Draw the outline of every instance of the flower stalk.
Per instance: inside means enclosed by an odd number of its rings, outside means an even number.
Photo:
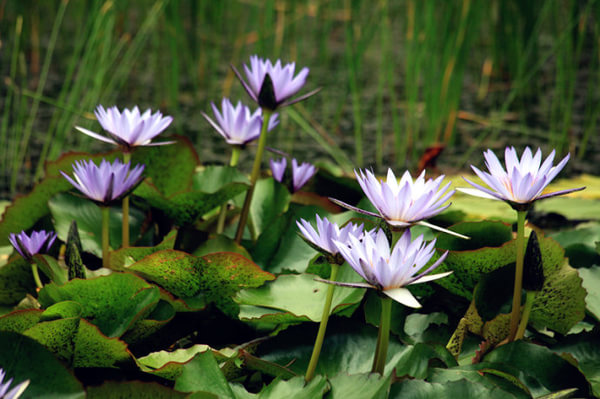
[[[524,230],[527,212],[526,210],[517,211],[517,227],[516,250],[516,262],[513,297],[512,309],[510,323],[510,328],[509,341],[512,341],[516,339],[517,331],[519,325],[521,304],[521,295],[523,278],[524,250],[525,245]]]
[[[526,301],[524,309],[518,329],[516,333],[515,340],[522,339],[524,335],[528,322],[530,315],[537,293],[536,291],[527,291],[526,296]]]
[[[263,122],[260,135],[250,180],[250,187],[246,194],[235,238],[236,243],[240,245],[244,230],[248,217],[251,202],[256,183],[260,174],[261,166],[264,150],[266,143],[267,130],[272,113],[272,111],[267,109],[263,109]]]
[[[128,248],[130,239],[129,222],[129,194],[122,199],[122,248]],[[131,152],[125,151],[123,154],[123,162],[126,164],[130,162],[131,158]]]
[[[311,381],[314,376],[316,368],[322,347],[324,338],[326,332],[328,321],[330,314],[331,306],[335,285],[330,284],[327,291],[326,298],[320,323],[312,354],[309,363],[305,376],[305,381],[307,382]],[[336,281],[337,274],[340,266],[337,264],[331,263],[330,281]]]
[[[101,206],[102,220],[102,266],[108,269],[109,263],[109,230],[110,210],[110,206]]]
[[[392,299],[381,295],[381,311],[378,337],[373,364],[372,368],[372,372],[383,375],[386,362],[389,342],[389,337],[391,318]]]
[[[221,208],[218,219],[217,226],[217,234],[223,233],[226,219],[227,211],[227,202],[221,206]],[[241,147],[235,144],[232,148],[232,152],[229,164],[232,168],[233,167],[237,166],[238,161],[241,150]]]
[[[44,288],[40,278],[37,264],[32,260],[31,259],[31,264],[32,274],[36,285],[38,289]]]

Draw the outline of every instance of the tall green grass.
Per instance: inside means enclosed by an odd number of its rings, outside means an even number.
[[[527,139],[562,152],[574,151],[580,160],[600,146],[597,129],[600,106],[598,95],[599,74],[600,10],[597,0],[530,2],[515,0],[474,1],[362,0],[239,0],[235,1],[149,0],[142,3],[131,0],[43,1],[26,0],[5,3],[0,26],[3,56],[0,60],[1,81],[0,164],[4,197],[24,191],[43,175],[43,162],[58,157],[63,151],[100,149],[102,145],[74,131],[75,124],[99,131],[92,112],[97,104],[159,108],[176,119],[170,132],[190,136],[206,162],[217,161],[223,145],[198,114],[224,95],[250,103],[228,66],[242,66],[251,54],[297,62],[297,67],[310,66],[309,88],[323,86],[323,92],[281,116],[281,126],[272,133],[271,145],[308,159],[330,159],[346,170],[359,166],[414,168],[425,150],[435,144],[445,145],[461,165],[470,162],[474,151]]]

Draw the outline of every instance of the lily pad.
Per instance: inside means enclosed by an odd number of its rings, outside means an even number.
[[[77,221],[82,246],[84,251],[92,253],[98,257],[102,257],[102,245],[101,240],[102,218],[100,207],[87,199],[65,193],[61,193],[51,198],[48,204],[54,221],[55,230],[58,236],[61,240],[66,242],[70,227],[73,220]],[[116,206],[110,208],[109,235],[110,246],[113,248],[119,248],[121,244],[121,235],[122,229],[121,225],[122,215],[122,210],[120,206]],[[131,235],[133,241],[140,235],[141,229],[141,225],[144,219],[144,214],[135,208],[131,207],[129,216]]]
[[[199,162],[198,156],[191,141],[187,137],[181,136],[175,136],[176,143],[166,146],[148,146],[136,148],[132,156],[132,163],[139,163],[145,165],[145,169],[144,174],[163,195],[169,196],[181,191],[189,189],[192,183],[195,169]]]
[[[29,309],[25,310],[17,310],[0,317],[0,331],[8,331],[20,333],[38,323],[43,312],[42,310],[34,309]]]
[[[195,392],[200,391],[213,393],[220,398],[225,398],[236,399],[225,377],[221,371],[211,351],[207,351],[197,354],[191,361],[184,365],[181,375],[176,380],[175,385],[175,389],[184,392]]]
[[[64,301],[75,301],[82,305],[83,310],[82,316],[98,326],[103,333],[110,337],[118,337],[127,331],[136,321],[145,317],[152,311],[159,301],[159,289],[149,284],[137,276],[127,273],[114,273],[108,276],[101,277],[85,280],[75,279],[62,286],[52,283],[45,286],[39,293],[39,300],[43,307],[48,307],[53,304]]]
[[[154,382],[151,383],[138,381],[119,382],[109,381],[100,386],[96,386],[88,387],[86,399],[115,399],[119,398],[128,399],[145,399],[149,398],[158,399],[180,399],[189,398],[188,394],[176,391]]]
[[[579,276],[582,278],[582,284],[587,292],[587,296],[585,297],[586,307],[587,311],[593,315],[600,322],[600,266],[594,266],[590,268],[584,268],[578,269]]]
[[[31,338],[12,332],[0,331],[0,363],[7,376],[14,379],[15,384],[29,379],[29,385],[20,399],[46,398],[51,399],[82,399],[86,396],[81,384],[65,367],[62,363],[58,360],[43,346]]]
[[[31,294],[35,293],[35,285],[30,264],[19,255],[14,257],[6,264],[0,267],[0,305],[13,305],[17,303],[29,293]]]
[[[110,267],[114,270],[124,271],[131,265],[147,256],[164,249],[173,249],[177,235],[177,230],[171,230],[159,244],[153,247],[133,247],[121,248],[110,253]]]
[[[383,399],[387,398],[387,394],[390,384],[391,376],[383,377],[373,373],[351,374],[341,373],[329,378],[329,382],[331,386],[331,399],[345,399],[354,397],[359,398]]]
[[[256,289],[247,289],[239,292],[235,299],[240,305],[240,319],[245,321],[281,324],[299,323],[305,321],[320,322],[328,286],[324,283],[314,281],[317,276],[310,274],[302,274],[300,275],[281,275],[274,281]],[[331,308],[331,313],[335,313],[360,302],[366,290],[346,287],[335,287]],[[360,277],[349,267],[341,267],[337,281],[357,282],[361,281]]]
[[[36,340],[47,348],[58,357],[73,367],[114,367],[130,359],[130,354],[125,343],[116,338],[110,338],[101,333],[97,327],[83,319],[75,318],[68,318],[38,323],[22,333]]]

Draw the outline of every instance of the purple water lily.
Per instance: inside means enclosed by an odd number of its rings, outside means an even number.
[[[3,382],[6,375],[3,369],[0,367],[0,398],[5,399],[18,399],[23,393],[27,388],[31,380],[26,380],[20,383],[15,386],[9,391],[10,386],[14,380],[11,378],[5,383]]]
[[[30,236],[25,231],[21,231],[19,234],[13,233],[9,234],[9,240],[13,246],[22,257],[29,261],[33,258],[33,256],[41,252],[47,252],[51,247],[57,237],[56,233],[52,232],[47,232],[44,230],[39,231],[33,231]]]
[[[108,133],[109,137],[102,136],[87,129],[77,126],[76,129],[89,136],[108,143],[124,147],[126,151],[130,151],[133,147],[140,146],[151,146],[166,145],[174,143],[174,141],[152,143],[151,140],[165,130],[171,123],[173,119],[171,116],[164,116],[158,111],[154,113],[148,108],[142,115],[137,105],[131,110],[125,108],[121,113],[115,105],[107,109],[99,105],[94,112],[100,124]]]
[[[232,66],[232,68],[251,98],[255,101],[263,108],[274,110],[281,106],[286,106],[305,99],[319,91],[318,89],[292,100],[289,99],[296,94],[304,85],[309,72],[308,68],[302,68],[299,73],[295,76],[295,63],[290,63],[283,66],[279,59],[274,65],[267,59],[264,60],[255,55],[250,57],[250,67],[244,64],[244,70],[247,80],[244,80],[236,68]]]
[[[315,166],[309,163],[305,162],[299,165],[296,159],[292,159],[292,178],[293,192],[300,190],[312,177],[316,172],[317,170]]]
[[[274,179],[281,183],[283,182],[284,173],[287,166],[287,162],[286,158],[281,158],[280,160],[276,161],[272,159],[270,161],[270,166],[272,173]]]
[[[258,109],[252,114],[250,108],[244,105],[239,100],[235,108],[228,98],[223,98],[221,106],[221,112],[214,103],[211,103],[216,123],[205,113],[201,112],[204,117],[221,136],[223,136],[228,144],[237,145],[244,145],[258,138],[260,134],[263,121],[262,113],[262,109]],[[278,114],[273,114],[269,120],[268,130],[271,131],[279,122],[277,119]]]
[[[465,178],[465,180],[476,189],[464,188],[458,190],[469,194],[490,199],[506,201],[517,209],[527,209],[531,203],[537,200],[570,193],[584,189],[585,187],[563,190],[551,193],[542,194],[544,189],[557,175],[564,167],[569,159],[569,155],[565,156],[557,165],[553,166],[555,154],[554,149],[542,164],[542,154],[539,147],[534,156],[530,147],[526,147],[520,160],[514,147],[507,147],[505,151],[505,160],[506,170],[502,165],[494,153],[488,149],[484,154],[487,168],[489,172],[483,172],[474,166],[470,166],[489,188],[477,184]]]
[[[76,161],[73,166],[75,180],[65,173],[61,171],[61,173],[70,183],[88,198],[100,204],[107,205],[122,198],[135,188],[142,181],[142,175],[145,165],[137,165],[132,169],[130,169],[130,163],[123,164],[119,159],[115,159],[112,164],[103,159],[99,167],[92,161]]]
[[[426,243],[421,234],[412,242],[410,229],[406,229],[392,250],[384,231],[380,229],[375,233],[365,235],[360,239],[350,234],[347,241],[335,241],[336,246],[343,257],[358,274],[366,280],[368,284],[337,283],[341,285],[345,285],[378,289],[384,294],[396,301],[412,308],[418,308],[422,306],[405,286],[422,283],[442,278],[452,273],[450,272],[428,275],[443,262],[447,255],[447,251],[435,262],[424,271],[420,272],[430,260],[435,252],[435,244],[436,240]]]
[[[337,255],[339,251],[334,241],[347,242],[350,236],[361,238],[363,235],[364,224],[359,225],[352,223],[347,223],[344,227],[340,228],[337,224],[329,221],[325,216],[322,220],[318,214],[316,216],[316,230],[308,221],[301,219],[296,222],[305,240],[311,243],[325,252],[333,256]]]
[[[352,210],[372,216],[383,218],[390,225],[397,228],[406,228],[412,225],[418,224],[459,236],[458,234],[428,223],[423,220],[433,217],[448,208],[450,204],[443,205],[454,194],[454,190],[448,191],[450,183],[441,187],[444,177],[443,175],[435,179],[425,180],[425,170],[413,181],[409,171],[405,171],[399,183],[391,169],[388,169],[386,181],[377,179],[371,171],[354,171],[357,179],[366,196],[377,210],[379,214],[360,209],[335,199],[330,199],[335,203]]]
[[[299,191],[310,179],[317,172],[317,168],[312,164],[305,162],[299,165],[297,159],[292,159],[292,184],[291,191],[294,192]],[[272,173],[274,179],[282,183],[284,182],[284,176],[287,165],[287,160],[283,158],[277,161],[270,159],[270,165]]]

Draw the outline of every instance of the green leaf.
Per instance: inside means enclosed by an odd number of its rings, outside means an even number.
[[[34,257],[35,262],[41,271],[53,282],[60,284],[65,284],[68,280],[68,270],[61,266],[56,259],[48,255],[42,254],[36,254]]]
[[[315,374],[334,376],[340,373],[357,374],[370,373],[377,340],[377,329],[367,325],[358,325],[354,322],[343,320],[335,329],[330,326],[325,337]],[[302,337],[303,344],[298,344],[299,338],[293,335],[286,340],[283,332],[284,337],[276,342],[269,348],[263,348],[261,359],[283,365],[299,375],[303,375],[306,371],[312,352],[314,340],[314,336],[308,337]],[[407,347],[399,343],[392,334],[390,338],[386,368],[386,375],[391,372],[400,355],[407,350]]]
[[[256,322],[265,322],[277,324],[287,324],[307,321],[320,322],[327,290],[327,284],[315,281],[316,276],[311,274],[302,274],[300,275],[281,275],[274,281],[256,289],[247,289],[240,292],[235,299],[240,305],[240,312],[239,316],[241,320]],[[331,313],[335,313],[360,302],[366,290],[346,287],[335,287],[331,308]],[[341,267],[338,281],[356,282],[361,281],[355,272],[349,267]]]
[[[165,236],[162,242],[155,246],[151,247],[134,247],[122,248],[112,252],[110,256],[110,267],[115,270],[124,271],[131,265],[147,256],[159,251],[167,249],[173,249],[177,234],[177,230],[173,230]]]
[[[390,399],[428,399],[451,398],[473,398],[502,399],[515,398],[515,396],[507,395],[507,392],[499,389],[492,389],[482,384],[472,382],[468,380],[461,380],[442,383],[432,383],[420,380],[406,380],[399,383],[393,384],[389,396]]]
[[[311,399],[322,398],[328,387],[327,380],[321,376],[315,376],[310,382],[306,383],[303,376],[299,376],[288,380],[287,381],[276,379],[259,393],[258,397],[261,399],[275,399],[284,398],[307,399]]]
[[[279,217],[287,210],[291,197],[290,193],[285,186],[271,178],[257,180],[255,187],[252,202],[250,208],[250,217],[253,223],[253,227],[255,232],[255,236],[259,236],[264,231]]]
[[[0,267],[0,305],[13,305],[17,303],[29,293],[31,294],[35,293],[35,283],[32,274],[31,265],[19,255],[15,257],[8,263]]]
[[[39,300],[43,307],[47,307],[53,304],[64,301],[75,301],[82,305],[83,311],[82,316],[98,326],[103,333],[110,337],[120,336],[138,320],[149,314],[158,303],[160,294],[158,288],[151,285],[138,277],[128,273],[114,273],[107,276],[86,280],[74,279],[62,286],[52,283],[45,286],[39,293]]]
[[[43,312],[42,310],[34,309],[29,309],[25,310],[17,310],[0,317],[0,331],[8,331],[20,333],[38,323]]]
[[[508,364],[518,370],[520,374],[515,376],[525,383],[534,396],[537,396],[564,389],[573,388],[580,388],[579,395],[585,397],[589,395],[587,382],[584,377],[575,367],[547,348],[542,346],[520,341],[516,341],[499,347],[487,355],[484,360],[490,363]]]
[[[134,325],[122,336],[122,340],[129,344],[136,343],[150,336],[168,324],[175,316],[176,312],[173,305],[169,301],[160,300],[150,315],[149,315],[144,319],[136,321]]]
[[[46,347],[58,357],[73,367],[115,367],[119,364],[129,360],[130,356],[125,343],[116,338],[110,338],[101,333],[99,329],[85,320],[77,318],[68,318],[50,321],[40,322],[22,333],[34,339]]]
[[[210,166],[205,166],[194,174],[193,179],[193,189],[207,193],[215,193],[225,185],[232,182],[249,184],[248,178],[235,167],[227,166],[212,165]]]
[[[101,159],[105,158],[112,161],[119,153],[115,151],[112,152],[92,155],[90,154],[73,152],[63,155],[57,160],[46,164],[45,178],[40,183],[36,184],[31,192],[25,196],[21,196],[14,200],[13,204],[7,207],[3,215],[0,224],[0,245],[9,245],[8,237],[9,233],[15,233],[32,228],[37,221],[49,213],[48,201],[58,193],[68,191],[74,187],[60,174],[60,170],[71,173],[72,169],[72,163],[77,160],[86,160],[91,159],[97,162]]]
[[[222,311],[231,316],[238,315],[238,306],[233,299],[240,290],[255,288],[263,285],[266,281],[270,281],[276,279],[274,275],[261,269],[260,267],[250,260],[236,253],[230,252],[221,252],[206,255],[199,259],[203,259],[202,267],[201,286],[207,300],[215,302]]]
[[[180,226],[190,225],[197,221],[202,215],[219,206],[248,189],[248,185],[241,183],[230,183],[222,187],[217,191],[213,193],[207,193],[200,191],[185,191],[166,197],[160,193],[156,187],[147,181],[144,181],[133,193],[143,198],[152,206],[161,210],[172,220],[175,225]]]
[[[585,297],[586,307],[587,311],[595,317],[597,321],[600,321],[600,266],[594,266],[590,268],[582,268],[578,269],[579,276],[582,278],[582,284],[587,292],[587,296]]]
[[[225,398],[236,399],[225,377],[221,371],[211,351],[207,351],[198,354],[189,362],[184,365],[182,373],[176,380],[175,385],[175,389],[184,392],[191,392],[202,391],[212,393],[223,399]]]
[[[448,369],[434,368],[430,369],[428,381],[436,383],[446,383],[453,381],[467,380],[473,383],[480,384],[488,388],[492,391],[502,391],[507,397],[518,398],[531,398],[531,395],[527,387],[511,373],[518,373],[510,367],[491,368],[498,365],[485,362],[476,364],[450,368]]]
[[[510,225],[501,222],[485,221],[479,222],[466,222],[458,223],[449,229],[469,237],[468,240],[448,234],[441,234],[436,242],[436,248],[445,250],[458,251],[463,251],[474,250],[487,247],[499,247],[507,242],[512,240],[512,229]]]
[[[170,352],[162,350],[137,359],[137,363],[142,371],[154,374],[170,380],[175,380],[181,373],[183,369],[183,365],[193,359],[195,355],[211,350],[210,346],[197,344],[185,349],[180,349]]]
[[[30,380],[29,385],[20,399],[44,398],[53,399],[72,399],[85,398],[85,393],[81,384],[47,349],[33,339],[13,332],[0,332],[0,363],[8,378],[13,378],[15,383],[19,383],[25,380]]]
[[[193,145],[188,138],[181,136],[176,136],[176,143],[166,146],[148,146],[136,148],[132,156],[132,164],[140,163],[145,165],[144,175],[152,182],[159,192],[168,197],[175,193],[189,189],[191,185],[195,169],[199,162],[199,159]]]
[[[150,398],[157,399],[182,399],[190,397],[187,394],[176,391],[154,382],[151,383],[138,381],[117,382],[109,381],[101,385],[88,387],[87,392],[87,399],[146,399]],[[216,399],[218,397],[212,396]]]
[[[600,264],[600,255],[596,250],[596,242],[600,241],[600,223],[592,222],[578,225],[577,228],[563,231],[550,235],[553,238],[565,249],[565,256],[569,258],[569,263],[575,267],[589,267],[595,264]]]
[[[439,364],[447,366],[456,366],[457,364],[452,355],[443,346],[418,343],[416,345],[405,347],[402,351],[395,353],[393,359],[391,359],[387,367],[395,368],[395,372],[397,376],[408,376],[421,379],[426,378],[430,362],[436,360]]]
[[[570,354],[576,359],[578,368],[585,376],[591,385],[595,397],[600,397],[600,353],[599,338],[597,333],[587,333],[567,337],[567,339],[551,349],[560,354],[566,353]]]
[[[331,386],[331,399],[365,398],[378,399],[383,399],[387,398],[387,392],[389,388],[391,375],[387,377],[382,377],[377,374],[372,373],[354,374],[350,375],[343,372],[328,379]]]
[[[543,201],[536,202],[535,207],[536,211],[557,213],[562,215],[571,220],[578,220],[599,219],[600,211],[600,205],[597,198],[578,198],[556,197],[554,198],[550,198]],[[576,186],[570,186],[569,188],[578,187]],[[592,187],[594,186],[588,186],[588,189]]]
[[[239,254],[249,259],[252,259],[251,255],[248,252],[244,247],[238,244],[232,239],[224,235],[217,235],[216,237],[208,239],[197,248],[193,253],[193,255],[198,256],[202,256],[213,253],[218,252],[234,252]]]
[[[43,312],[40,318],[40,321],[50,321],[58,319],[71,318],[79,318],[81,315],[83,310],[82,306],[78,302],[70,301],[63,301],[50,306]]]
[[[102,224],[101,209],[91,201],[83,198],[65,193],[55,195],[49,202],[49,206],[53,219],[56,233],[62,241],[67,241],[68,234],[72,221],[76,221],[80,234],[82,247],[84,251],[92,253],[100,258],[102,254],[101,232]],[[121,244],[121,235],[122,229],[121,225],[122,215],[122,210],[120,206],[116,206],[110,208],[109,235],[110,246],[113,248],[119,248]],[[138,238],[141,231],[141,225],[145,217],[143,213],[135,208],[131,207],[129,216],[132,241]]]
[[[143,258],[126,269],[139,275],[145,279],[159,285],[178,297],[190,297],[195,295],[201,290],[201,277],[203,260],[187,253],[170,249],[168,250],[161,250]]]

